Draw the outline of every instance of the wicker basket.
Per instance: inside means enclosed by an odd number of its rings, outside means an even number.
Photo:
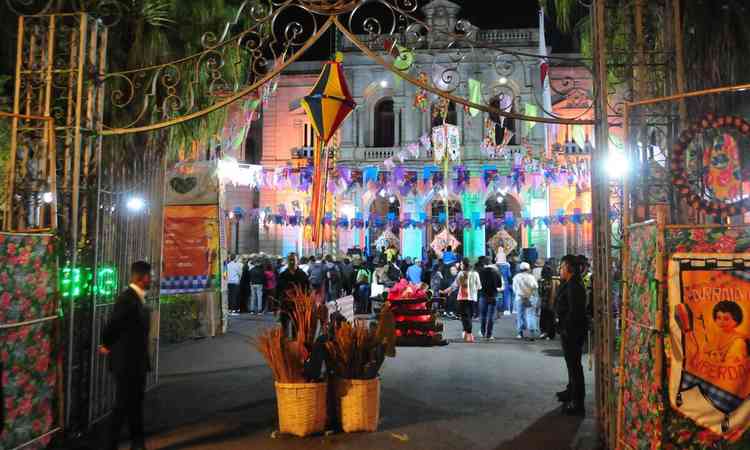
[[[279,419],[279,431],[301,437],[322,432],[325,430],[327,418],[327,383],[280,383],[276,382],[275,386]]]
[[[380,398],[380,383],[379,378],[368,380],[337,379],[335,383],[338,415],[340,415],[343,432],[355,432],[362,431],[373,432],[377,430],[379,420]]]

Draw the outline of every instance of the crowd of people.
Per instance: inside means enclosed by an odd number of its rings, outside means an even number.
[[[570,381],[566,389],[558,393],[558,399],[566,405],[565,412],[578,415],[583,413],[583,371],[581,359],[591,316],[589,261],[584,256],[567,255],[559,261],[523,258],[515,251],[506,256],[501,248],[472,262],[469,258],[460,259],[450,246],[439,255],[429,250],[422,260],[400,256],[397,248],[392,245],[384,248],[373,248],[367,257],[357,254],[335,257],[331,255],[298,258],[293,252],[285,259],[260,255],[245,257],[232,256],[226,266],[229,289],[229,307],[232,315],[242,312],[261,314],[271,311],[279,314],[282,326],[288,331],[290,310],[289,289],[295,287],[314,290],[322,301],[329,302],[352,294],[356,315],[373,313],[373,302],[382,299],[387,290],[402,279],[429,289],[434,305],[444,318],[462,320],[462,340],[475,343],[474,322],[478,318],[480,338],[487,341],[495,340],[495,320],[515,313],[516,338],[520,340],[553,339],[560,334]]]
[[[590,275],[586,258],[582,256],[566,255],[557,266],[551,261],[536,261],[533,270],[529,261],[520,261],[518,255],[512,253],[507,259],[500,249],[496,258],[480,257],[474,264],[467,257],[460,261],[450,246],[439,257],[431,250],[422,261],[400,257],[395,246],[373,250],[366,259],[359,254],[337,258],[333,256],[302,258],[291,252],[286,259],[257,255],[246,257],[232,256],[226,263],[230,310],[233,315],[243,311],[256,315],[271,311],[278,312],[282,328],[286,334],[294,335],[290,317],[293,305],[289,296],[292,289],[314,290],[322,301],[330,301],[351,294],[355,301],[355,313],[366,314],[371,312],[373,299],[404,278],[428,288],[446,317],[461,317],[465,342],[474,342],[473,321],[479,316],[481,337],[488,340],[493,340],[494,320],[515,310],[518,339],[539,337],[554,338],[556,332],[560,333],[569,381],[567,387],[556,394],[567,415],[584,415],[585,384],[581,359],[590,319]],[[117,298],[112,315],[105,327],[99,352],[109,357],[109,365],[116,381],[116,399],[106,448],[117,448],[119,432],[125,421],[129,422],[133,448],[144,448],[143,421],[143,404],[146,374],[150,369],[148,344],[151,331],[150,312],[145,303],[145,294],[151,286],[151,265],[139,260],[132,265],[130,284]],[[555,276],[555,268],[559,268],[559,276]]]
[[[516,337],[521,340],[554,339],[558,333],[555,294],[559,281],[556,261],[538,259],[534,262],[523,260],[516,251],[506,256],[502,248],[487,252],[495,257],[482,257],[473,262],[467,259],[460,260],[451,247],[446,248],[440,256],[430,249],[423,260],[401,257],[395,245],[382,248],[372,248],[369,256],[355,254],[335,257],[331,255],[303,257],[295,261],[298,267],[305,275],[310,287],[328,302],[347,295],[353,295],[357,314],[372,313],[372,299],[376,299],[390,287],[403,278],[414,284],[425,284],[432,293],[434,301],[444,318],[463,320],[463,339],[470,342],[475,340],[471,322],[477,318],[480,322],[481,339],[493,340],[494,321],[516,312]],[[289,266],[289,261],[282,258],[260,254],[245,256],[232,256],[226,266],[228,281],[230,314],[248,313],[254,315],[278,311],[284,298],[284,289],[279,289],[279,278]],[[580,255],[574,257],[586,289],[590,289],[590,273],[587,258]],[[585,297],[588,304],[589,292]]]

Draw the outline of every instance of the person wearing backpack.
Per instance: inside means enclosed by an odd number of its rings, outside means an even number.
[[[369,281],[369,277],[366,272],[361,270],[357,276],[357,281],[353,290],[353,293],[355,309],[355,314],[369,314],[371,310],[371,305],[370,301],[371,295],[371,289]]]
[[[355,270],[353,265],[349,258],[344,258],[340,267],[342,276],[342,288],[344,292],[344,295],[348,295],[352,294],[353,287],[356,281],[355,276]]]
[[[250,300],[249,313],[252,315],[263,313],[263,291],[266,280],[262,261],[258,260],[253,262],[253,266],[250,270],[248,275],[250,287]]]
[[[481,282],[480,301],[481,331],[482,337],[488,340],[494,340],[493,333],[493,329],[495,314],[495,309],[499,292],[503,291],[504,285],[503,280],[497,268],[491,262],[492,260],[485,257],[480,257],[480,263],[482,267],[479,273]]]
[[[403,274],[401,270],[398,266],[395,261],[391,261],[387,264],[386,271],[386,276],[388,279],[386,286],[389,288],[400,281],[403,276]]]
[[[480,276],[473,268],[469,259],[464,257],[462,264],[462,269],[457,275],[455,280],[448,289],[441,292],[445,295],[457,289],[457,296],[463,329],[463,338],[465,342],[474,342],[474,338],[472,332],[472,325],[473,305],[477,302],[478,294],[482,287]]]
[[[338,266],[334,262],[332,257],[330,254],[326,256],[326,262],[324,268],[325,296],[327,302],[335,300],[340,297],[342,282],[342,276],[341,271]]]
[[[311,288],[315,292],[319,292],[323,284],[324,274],[324,268],[322,263],[318,257],[311,257],[309,268],[309,280]]]

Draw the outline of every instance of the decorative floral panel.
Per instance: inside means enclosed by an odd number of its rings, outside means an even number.
[[[57,405],[57,353],[53,338],[54,321],[0,329],[0,347],[2,411],[4,416],[4,427],[0,436],[0,448],[11,449],[37,438],[55,427],[55,413]],[[56,262],[52,235],[21,235],[0,233],[0,324],[6,325],[55,315]],[[49,442],[49,438],[45,438],[26,448],[43,448]]]
[[[621,380],[623,398],[622,439],[631,449],[658,449],[662,434],[662,415],[663,405],[661,371],[663,356],[659,334],[654,328],[657,324],[658,300],[658,286],[656,282],[657,224],[643,224],[630,228],[631,252],[627,269],[629,281],[629,293],[628,306],[624,313],[621,342],[624,347],[624,360]]]

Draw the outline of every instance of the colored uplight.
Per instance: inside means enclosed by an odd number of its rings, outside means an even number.
[[[83,289],[83,286],[80,268],[65,267],[61,270],[60,285],[60,293],[63,298],[76,298],[80,297]]]
[[[118,283],[116,271],[110,267],[102,267],[98,269],[97,280],[97,292],[100,297],[112,297],[117,293]]]
[[[89,268],[83,268],[67,266],[61,270],[60,277],[60,293],[63,298],[70,299],[75,299],[96,293],[99,297],[110,298],[117,294],[118,284],[117,272],[113,267],[103,266],[98,269],[96,286],[94,286],[94,279],[92,270]]]

